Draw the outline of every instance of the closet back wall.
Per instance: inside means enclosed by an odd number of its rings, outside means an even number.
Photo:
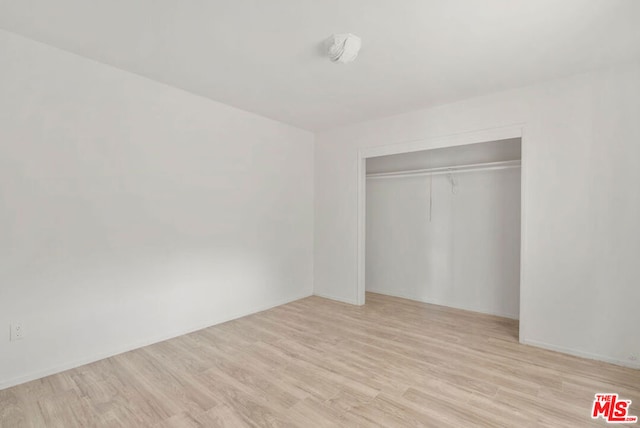
[[[520,168],[469,172],[456,175],[455,194],[447,175],[417,176],[386,178],[371,178],[367,180],[366,290],[437,304],[515,318],[519,315],[520,247]],[[430,187],[432,191],[432,205],[430,210]]]

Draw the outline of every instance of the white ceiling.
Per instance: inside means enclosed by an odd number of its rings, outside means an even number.
[[[0,28],[2,28],[209,98],[310,130],[319,130],[439,104],[614,64],[640,60],[640,0],[207,0],[0,0]],[[352,32],[363,38],[363,50],[354,64],[331,64],[320,52],[320,42],[334,32]]]

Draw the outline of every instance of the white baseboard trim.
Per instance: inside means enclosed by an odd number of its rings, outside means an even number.
[[[611,357],[591,353],[546,343],[534,340],[525,339],[521,338],[519,343],[523,344],[570,355],[583,358],[600,361],[634,369],[640,369],[640,363],[632,361]]]
[[[404,295],[401,293],[397,293],[383,292],[372,290],[366,290],[372,293],[390,296],[424,303],[468,311],[487,315],[491,315],[506,318],[517,320],[519,319],[518,315],[511,314],[507,313],[495,312],[486,311],[475,308],[467,307],[459,305],[453,305],[448,303],[435,300],[428,300],[416,298],[415,296]]]
[[[347,299],[330,295],[327,294],[314,292],[313,295],[316,296],[336,301],[353,305],[358,305],[357,301],[354,299]]]
[[[76,360],[10,379],[0,381],[0,390],[5,389],[72,369],[120,354],[167,340],[219,324],[260,312],[298,300],[311,296],[311,293],[306,293],[296,297],[284,299],[277,303],[257,307],[251,310],[213,321],[204,325],[197,326],[180,331],[163,335],[159,335],[154,338],[127,345],[120,348]]]

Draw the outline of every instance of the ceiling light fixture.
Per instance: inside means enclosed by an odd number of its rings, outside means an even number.
[[[343,34],[335,34],[326,39],[327,53],[332,62],[347,63],[355,60],[361,47],[361,39],[356,35],[349,33]]]

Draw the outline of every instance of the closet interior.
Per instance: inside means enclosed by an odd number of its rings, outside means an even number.
[[[520,283],[521,198],[521,139],[517,138],[370,158],[366,162],[366,291],[517,319],[519,315]]]

